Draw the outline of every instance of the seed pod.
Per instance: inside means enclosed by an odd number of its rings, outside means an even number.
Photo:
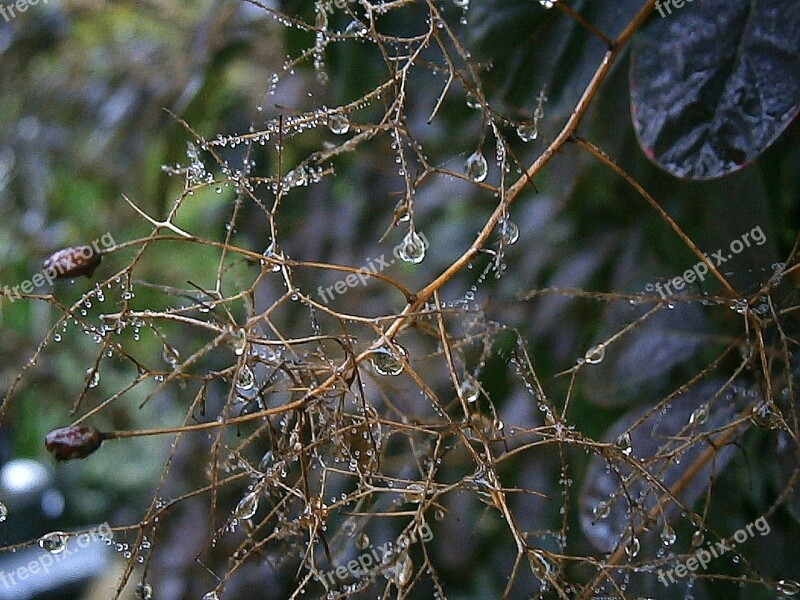
[[[65,461],[75,459],[81,459],[87,457],[100,447],[105,436],[102,432],[92,427],[76,425],[53,430],[46,435],[45,442],[46,449],[54,456],[56,461]]]
[[[94,271],[101,261],[102,256],[101,253],[90,246],[74,246],[59,250],[46,259],[43,264],[43,270],[51,275],[52,279],[72,278],[82,276],[91,277]]]

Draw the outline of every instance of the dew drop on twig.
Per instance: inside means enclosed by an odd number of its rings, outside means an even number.
[[[605,354],[605,344],[599,344],[594,346],[593,346],[587,350],[584,356],[584,359],[587,364],[598,364],[602,362],[604,358]]]
[[[240,369],[236,381],[236,388],[244,391],[252,389],[255,383],[255,377],[251,368],[245,364]]]
[[[478,150],[468,157],[465,163],[464,170],[465,174],[472,180],[476,182],[481,182],[485,180],[488,173],[488,165],[486,159]]]
[[[38,544],[40,548],[54,554],[58,554],[62,552],[67,548],[68,536],[64,531],[55,531],[47,534],[38,539]]]
[[[373,350],[370,355],[370,360],[373,367],[378,374],[394,376],[399,375],[403,370],[404,366],[401,358],[396,355],[388,346],[382,346]],[[395,343],[394,346],[402,357],[407,356],[407,352],[400,345]]]
[[[661,543],[666,547],[672,546],[676,542],[677,537],[673,529],[669,524],[670,523],[665,523],[662,531],[660,535]]]
[[[424,260],[426,251],[426,246],[422,238],[414,231],[409,231],[404,238],[400,247],[397,252],[400,259],[408,263],[417,264]]]
[[[152,600],[153,596],[153,590],[152,586],[148,583],[140,583],[136,585],[135,596],[137,600]]]
[[[339,113],[333,113],[328,118],[328,125],[331,132],[338,135],[346,134],[350,128],[350,121],[346,115]]]
[[[257,511],[259,503],[259,493],[257,492],[252,492],[244,496],[238,504],[234,512],[236,518],[245,520],[253,517]]]

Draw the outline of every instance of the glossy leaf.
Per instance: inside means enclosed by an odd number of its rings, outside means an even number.
[[[666,12],[667,4],[662,5],[663,19],[656,12],[651,22],[635,39],[630,70],[631,106],[634,126],[641,146],[651,160],[675,176],[693,179],[711,179],[738,170],[755,159],[774,142],[800,110],[800,4],[793,0],[703,0]]]

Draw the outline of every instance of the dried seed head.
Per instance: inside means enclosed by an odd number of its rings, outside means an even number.
[[[70,426],[53,430],[46,435],[45,446],[57,461],[64,461],[85,458],[99,448],[105,436],[102,432],[92,427],[84,426]]]
[[[101,261],[102,256],[101,253],[90,246],[74,246],[59,250],[46,259],[43,264],[43,270],[51,274],[52,278],[56,279],[71,278],[82,276],[91,277],[94,271]]]

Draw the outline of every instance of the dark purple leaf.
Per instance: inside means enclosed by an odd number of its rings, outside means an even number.
[[[800,109],[800,3],[795,0],[697,0],[678,9],[662,0],[662,19],[656,11],[650,25],[637,36],[632,52],[630,82],[633,123],[641,146],[650,159],[675,176],[694,179],[711,179],[735,171],[758,157],[782,133]]]

